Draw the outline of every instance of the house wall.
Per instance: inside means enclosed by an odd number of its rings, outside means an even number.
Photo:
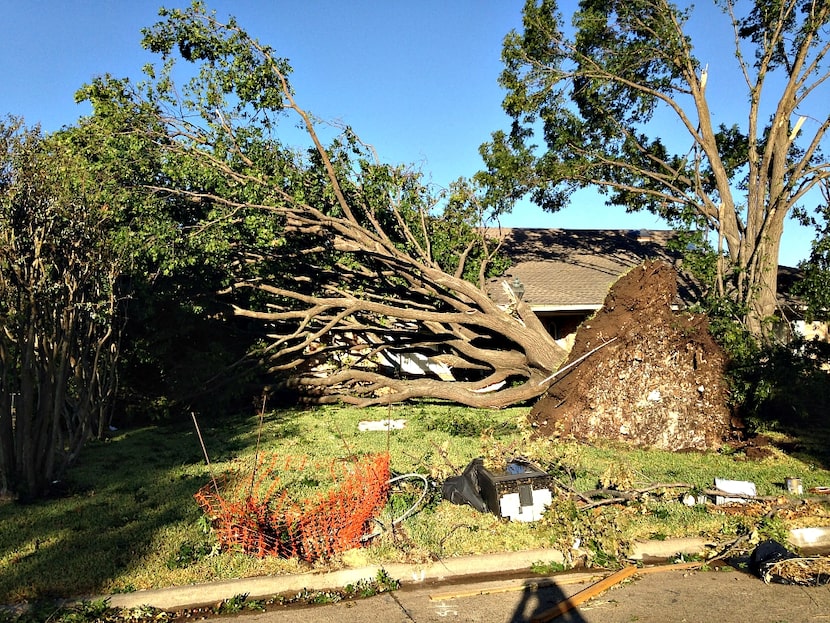
[[[565,313],[557,312],[537,312],[537,315],[542,322],[549,334],[555,339],[564,339],[569,335],[575,333],[579,325],[594,312],[593,311],[580,313],[570,312]]]

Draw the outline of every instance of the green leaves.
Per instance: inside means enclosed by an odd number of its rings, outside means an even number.
[[[569,39],[554,2],[526,2],[524,9],[524,33],[510,32],[505,39],[503,55],[505,67],[499,82],[508,92],[502,105],[513,120],[509,138],[502,132],[493,133],[493,141],[481,148],[488,170],[478,178],[488,185],[488,199],[499,207],[528,191],[541,206],[553,210],[560,208],[574,190],[600,181],[622,192],[611,200],[617,204],[632,198],[625,189],[634,189],[643,169],[657,168],[664,176],[673,173],[660,142],[643,136],[643,129],[653,116],[659,101],[687,91],[684,73],[697,66],[681,28],[687,16],[672,5],[643,0],[632,2],[594,2],[585,0],[573,17],[574,37]],[[540,151],[531,142],[536,137],[544,137],[546,151]],[[652,199],[643,205],[655,205]]]
[[[232,17],[225,24],[218,20],[215,11],[208,11],[204,3],[196,1],[187,9],[162,9],[159,14],[164,20],[144,30],[142,44],[145,49],[162,55],[163,60],[172,59],[177,52],[183,61],[200,65],[198,73],[190,78],[184,91],[188,95],[184,103],[200,111],[206,121],[230,100],[237,114],[252,115],[259,111],[280,111],[284,104],[284,86],[282,81],[292,70],[286,59],[277,58],[270,47],[262,45],[240,28]],[[169,76],[173,66],[166,64],[159,75]],[[153,78],[157,72],[154,68],[150,74]],[[252,107],[251,111],[245,113],[246,107]],[[169,91],[168,96],[174,98],[173,93]]]
[[[800,266],[805,274],[804,279],[796,285],[796,294],[804,299],[807,305],[807,321],[815,320],[826,321],[830,319],[830,223],[828,223],[827,212],[830,212],[830,206],[823,206],[823,224],[815,223],[817,231],[816,238],[812,244],[810,257]]]
[[[805,132],[807,106],[821,106],[828,68],[825,26],[830,16],[830,4],[824,0],[721,0],[716,15],[733,30],[735,55],[718,64],[718,79],[745,86],[744,96],[730,92],[727,105],[707,94],[708,68],[698,61],[695,50],[711,46],[704,33],[696,33],[696,48],[687,28],[692,11],[663,0],[582,0],[569,28],[561,17],[555,2],[528,0],[523,8],[523,31],[508,33],[503,48],[504,69],[498,81],[507,91],[502,107],[512,120],[509,132],[498,130],[480,150],[487,168],[475,177],[485,186],[487,203],[503,211],[524,195],[552,212],[568,204],[573,191],[592,186],[612,204],[631,210],[648,210],[663,217],[674,227],[716,231],[722,243],[724,269],[715,274],[718,289],[732,298],[758,336],[767,317],[775,314],[775,279],[778,248],[787,215],[830,178],[822,150],[830,123],[816,119],[812,137]],[[752,50],[754,61],[744,59]]]
[[[130,251],[121,233],[125,228],[120,204],[111,202],[114,196],[108,185],[99,183],[97,167],[90,165],[80,139],[74,143],[70,129],[49,137],[14,120],[0,125],[0,323],[3,327],[0,345],[0,481],[22,495],[37,497],[46,494],[89,437],[101,434],[112,404],[123,317],[123,302],[130,292],[123,279],[130,265]]]

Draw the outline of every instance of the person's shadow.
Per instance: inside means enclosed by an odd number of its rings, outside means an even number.
[[[552,609],[561,603],[566,601],[568,597],[554,580],[548,578],[543,580],[526,580],[521,598],[508,621],[512,623],[529,623],[537,619],[549,620],[558,623],[587,623],[576,607],[567,610],[560,614],[553,614]]]

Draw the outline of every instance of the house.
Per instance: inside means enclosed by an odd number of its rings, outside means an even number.
[[[673,307],[680,310],[700,300],[703,294],[692,277],[682,269],[681,253],[673,249],[671,243],[679,235],[671,230],[591,230],[528,228],[489,228],[485,234],[502,242],[501,251],[512,263],[503,275],[487,280],[486,290],[491,299],[498,304],[507,307],[510,302],[503,286],[505,281],[534,312],[548,331],[566,350],[570,350],[579,325],[602,307],[611,287],[623,274],[647,260],[662,260],[674,266],[678,274],[678,295]],[[362,365],[381,365],[411,376],[428,375],[446,381],[454,381],[453,367],[445,353],[438,357],[417,347],[378,349],[383,342],[363,342],[352,344],[357,354],[366,345],[366,352],[376,348],[377,354],[371,359],[364,359]],[[789,327],[805,334],[807,326],[799,317],[800,303],[786,293],[799,278],[799,270],[779,267],[780,307]],[[318,362],[311,369],[316,375],[325,376],[333,370],[331,362]],[[815,323],[809,328],[827,338],[827,324]],[[334,356],[342,364],[349,355]]]
[[[490,228],[487,234],[502,241],[502,251],[512,263],[503,276],[488,280],[487,287],[488,295],[498,303],[507,305],[508,301],[502,283],[506,280],[537,315],[555,339],[560,340],[573,335],[580,323],[601,308],[611,285],[624,273],[648,259],[661,259],[678,268],[678,297],[675,307],[683,308],[701,299],[701,291],[691,276],[683,271],[680,252],[672,249],[670,243],[678,234],[672,230],[590,230],[527,228]],[[799,275],[798,269],[782,266],[779,270],[779,307],[786,332],[796,331],[807,337],[827,335],[827,326],[824,322],[811,325],[803,321],[800,302],[789,294]]]
[[[502,251],[512,263],[503,276],[490,279],[487,284],[488,295],[499,304],[508,304],[507,296],[501,284],[506,280],[538,316],[555,339],[563,339],[575,332],[579,324],[602,306],[611,285],[624,273],[648,259],[661,259],[679,268],[680,254],[669,249],[669,242],[677,235],[671,230],[588,230],[521,228],[490,229],[487,234],[502,240]],[[694,299],[698,291],[691,279],[681,273],[679,280],[679,306]]]

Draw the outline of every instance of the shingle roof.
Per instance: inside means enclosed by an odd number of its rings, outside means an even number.
[[[525,288],[523,300],[538,310],[570,309],[575,310],[594,310],[601,306],[611,285],[626,271],[648,259],[663,259],[675,265],[679,257],[667,248],[667,243],[676,233],[664,230],[577,230],[526,228],[489,229],[487,234],[504,240],[502,251],[513,263],[503,276],[489,280],[487,285],[488,293],[498,304],[508,303],[502,284],[505,280],[511,283],[517,277]]]

